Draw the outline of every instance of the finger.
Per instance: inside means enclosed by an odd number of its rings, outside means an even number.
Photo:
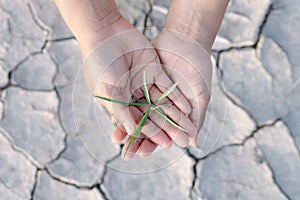
[[[123,159],[127,161],[133,158],[138,150],[142,141],[143,141],[143,138],[138,138],[135,143],[133,143],[129,146],[128,151],[127,148],[128,147],[131,137],[133,136],[129,136],[124,146],[123,145],[122,154]],[[126,151],[126,149],[127,150],[127,154]],[[125,154],[126,153],[126,156]]]
[[[117,117],[118,116],[120,121],[124,123],[122,124],[128,135],[132,135],[133,134],[137,123],[136,124],[136,119],[132,113],[131,109],[127,106],[121,105],[117,105],[113,107],[115,108],[113,109],[117,110],[113,112],[117,113]]]
[[[178,125],[188,131],[186,133],[189,137],[193,137],[195,136],[197,131],[196,128],[196,127],[189,118],[185,115],[175,106],[164,106],[160,108],[168,115],[168,117]],[[157,97],[161,95],[161,91],[159,90],[155,87],[154,86],[150,92],[151,94],[151,98],[156,99]],[[171,103],[170,100],[166,99],[165,99],[161,101],[161,104],[166,104]]]
[[[199,100],[191,101],[192,108],[192,112],[189,117],[192,121],[194,125],[195,125],[197,129],[197,133],[194,138],[193,137],[190,141],[190,145],[195,147],[197,143],[197,137],[199,133],[199,132],[203,125],[205,120],[206,112],[208,104],[207,100],[205,101],[201,101],[198,99]]]
[[[159,127],[154,124],[151,120],[147,119],[147,120],[141,131],[143,134],[144,135],[149,138],[155,143],[163,147],[168,147],[171,145],[172,141],[168,136],[167,134],[162,131]],[[133,115],[134,113],[135,118],[142,118],[142,113],[138,108],[134,107],[131,108]]]
[[[180,77],[184,76],[188,81],[188,83],[187,83],[183,81],[180,81],[184,83],[178,86],[185,92],[186,99],[187,98],[188,99],[190,104],[192,108],[192,112],[190,113],[189,117],[193,123],[194,123],[198,130],[201,128],[204,121],[207,107],[211,96],[209,91],[207,82],[205,81],[203,76],[202,74],[197,72],[194,67],[187,67],[184,71],[180,71],[183,73],[177,72],[172,71],[174,72],[169,71],[171,77],[173,77],[177,80],[182,78]],[[185,64],[185,62],[181,60],[177,62],[180,66]]]
[[[123,128],[120,127],[120,124],[119,127],[118,125],[114,131],[111,136],[112,142],[116,144],[120,144],[126,136],[127,135]]]
[[[141,158],[145,158],[151,155],[153,151],[157,148],[158,145],[154,143],[150,140],[148,139],[144,139],[141,144],[139,148],[139,155]]]
[[[175,88],[168,96],[169,99],[185,114],[190,114],[191,112],[191,107],[188,101],[183,95],[178,88]],[[166,91],[169,88],[174,84],[164,71],[156,77],[155,82],[156,85],[159,89],[162,92]]]
[[[202,125],[204,121],[207,108],[208,107],[209,99],[208,97],[201,97],[201,96],[195,99],[190,101],[190,102],[192,106],[192,113],[189,115],[194,124],[198,127]]]
[[[195,147],[196,147],[197,140],[197,136],[196,136],[190,140],[190,146]]]
[[[178,145],[182,147],[186,147],[188,145],[189,141],[189,139],[187,135],[182,131],[172,126],[167,123],[158,115],[154,112],[151,112],[150,114],[150,118],[152,122],[162,129],[162,131],[166,134]],[[139,109],[143,112],[147,109],[143,107],[139,107]]]

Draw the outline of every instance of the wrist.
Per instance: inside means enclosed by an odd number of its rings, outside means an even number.
[[[85,35],[90,32],[95,32],[99,30],[108,26],[121,16],[114,1],[115,0],[87,0],[81,1],[83,0],[54,0],[56,5],[60,12],[64,20],[69,28],[77,39],[84,38]]]
[[[212,46],[214,39],[209,33],[208,31],[204,30],[206,28],[202,26],[199,26],[199,24],[191,22],[186,24],[183,24],[179,22],[176,22],[176,20],[169,20],[172,22],[168,23],[166,20],[165,28],[169,30],[173,30],[178,32],[188,38],[195,41],[196,42],[200,45],[209,53],[211,53]]]
[[[221,22],[229,0],[172,0],[172,2],[166,19],[165,28],[174,30],[179,32],[187,37],[196,41],[202,45],[205,48],[207,52],[211,52],[211,49]]]
[[[58,0],[54,0],[64,20],[69,28],[76,38],[80,45],[82,51],[84,52],[92,48],[95,43],[104,39],[107,35],[111,26],[122,18],[122,17],[114,1],[114,0]]]
[[[174,30],[179,32],[183,35],[189,38],[198,42],[209,52],[211,51],[211,46],[212,46],[211,42],[213,39],[210,34],[206,27],[206,25],[203,21],[203,17],[202,13],[198,11],[197,0],[192,0],[188,2],[185,0],[173,0],[169,10],[169,12],[166,18],[165,28],[167,29]]]
[[[113,29],[114,25],[119,23],[123,18],[122,16],[116,7],[109,7],[106,11],[102,11],[101,15],[96,14],[90,14],[90,16],[86,18],[86,22],[82,22],[86,24],[87,25],[81,26],[77,26],[79,27],[77,31],[72,31],[74,34],[81,47],[82,48],[86,49],[90,49],[98,43],[104,40],[110,36],[114,30]],[[97,12],[97,10],[93,11]]]
[[[118,24],[122,24],[125,19],[120,15],[117,14],[109,17],[96,22],[93,29],[90,29],[82,32],[75,36],[79,44],[82,54],[84,60],[86,56],[86,55],[96,47],[101,42],[115,34],[119,31],[118,28]]]

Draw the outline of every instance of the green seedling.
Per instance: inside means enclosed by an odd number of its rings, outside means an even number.
[[[143,77],[143,90],[144,96],[146,99],[146,101],[128,102],[120,100],[116,100],[105,97],[99,96],[94,96],[97,98],[114,103],[122,104],[130,106],[146,106],[148,107],[139,123],[138,124],[133,134],[130,138],[128,145],[124,154],[124,158],[125,158],[127,153],[130,146],[136,142],[149,116],[151,111],[153,111],[157,114],[165,121],[172,126],[173,126],[182,131],[187,132],[186,130],[178,125],[169,118],[168,117],[161,109],[162,107],[166,106],[170,106],[170,104],[159,104],[159,102],[165,98],[177,87],[178,83],[175,83],[156,99],[152,102],[150,98],[150,97],[146,82],[146,73],[144,70]]]

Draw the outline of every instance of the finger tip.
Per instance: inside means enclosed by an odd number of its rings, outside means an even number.
[[[127,157],[123,157],[124,162],[125,161],[129,161],[131,159]]]
[[[121,130],[120,128],[116,128],[115,130],[111,135],[111,139],[112,143],[116,144],[120,144],[125,137],[126,137],[126,133]]]
[[[117,140],[113,137],[111,137],[111,141],[115,144],[118,144]]]
[[[166,145],[165,148],[170,149],[172,146],[173,142],[171,141],[172,142],[168,142],[170,143]]]
[[[122,140],[117,139],[113,137],[111,137],[111,140],[113,144],[115,144],[119,145],[122,141]]]
[[[170,148],[172,145],[172,141],[170,140],[171,141],[166,141],[161,144],[162,147],[165,148]]]
[[[183,108],[182,112],[186,115],[189,115],[192,111],[191,107],[189,106],[191,105],[187,105]]]
[[[128,135],[132,135],[133,133],[133,129],[127,122],[123,122],[123,126],[126,131]]]
[[[197,140],[195,139],[197,138],[192,138],[189,143],[190,143],[191,148],[192,147],[196,147]]]
[[[123,161],[129,161],[130,159],[131,158],[123,157],[122,156]]]
[[[184,148],[188,146],[188,143],[184,142],[177,142],[176,144],[181,147]]]
[[[135,156],[130,153],[128,151],[126,155],[124,154],[122,154],[122,158],[124,161],[128,161],[132,159],[132,158]]]
[[[150,153],[145,153],[141,152],[137,155],[139,155],[139,157],[143,159],[148,157],[152,154]]]
[[[189,139],[188,138],[185,134],[176,134],[178,135],[174,138],[174,142],[179,146],[183,148],[187,147],[189,143]]]

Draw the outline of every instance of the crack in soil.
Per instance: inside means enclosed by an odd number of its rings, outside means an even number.
[[[47,41],[53,43],[57,42],[61,42],[71,40],[75,40],[77,39],[73,36],[69,36],[71,37],[65,37],[53,39],[50,39]]]
[[[261,125],[255,129],[252,133],[243,140],[243,142],[239,143],[235,143],[229,144],[225,146],[219,148],[202,158],[196,158],[193,154],[192,155],[188,149],[187,151],[188,155],[195,160],[195,164],[193,166],[194,178],[192,182],[192,186],[190,192],[190,197],[192,200],[192,192],[197,193],[197,188],[195,188],[196,183],[197,175],[196,167],[199,162],[208,158],[213,155],[226,149],[232,147],[240,146],[244,146],[244,145],[249,139],[254,138],[255,134],[265,127],[270,127],[274,126],[277,122],[282,121],[281,119],[277,119],[271,123]],[[275,173],[273,169],[269,163],[267,159],[264,159],[272,175],[272,179],[274,184],[286,198],[290,200],[291,199],[289,196],[280,185],[276,179]],[[261,150],[264,154],[264,152],[260,146],[256,141],[257,146],[261,149]]]
[[[103,198],[104,200],[108,200],[112,199],[110,198],[109,197],[107,193],[107,192],[103,186],[102,188],[103,185],[102,184],[98,184],[96,187],[98,191]]]
[[[33,200],[34,194],[36,189],[37,183],[38,171],[39,173],[40,169],[37,169],[35,175],[35,181],[31,191],[31,196],[30,200]]]
[[[88,185],[80,184],[80,182],[71,180],[64,177],[55,175],[48,167],[45,167],[44,169],[45,171],[52,179],[57,181],[66,185],[72,186],[78,188],[76,189],[90,190],[94,189],[98,183],[92,184],[93,185]]]
[[[104,166],[104,170],[102,175],[100,183],[98,188],[97,188],[98,190],[101,194],[104,199],[111,199],[111,198],[108,192],[105,190],[104,185],[105,178],[107,174],[107,167],[108,169],[107,165],[111,162],[112,162],[121,156],[122,152],[122,145],[120,145],[120,150],[118,154],[113,157],[109,160],[105,162]]]
[[[289,200],[291,200],[291,196],[290,198],[289,196],[284,190],[278,182],[276,178],[275,172],[271,165],[268,161],[267,157],[266,157],[264,152],[260,145],[255,141],[256,144],[260,149],[264,155],[265,159],[264,160],[270,171],[272,175],[272,179],[275,186],[276,184],[276,186],[283,195]]]
[[[200,159],[196,158],[190,151],[189,149],[186,149],[186,153],[190,158],[194,160],[194,163],[192,167],[193,175],[192,183],[190,189],[189,195],[190,199],[193,199],[193,193],[197,194],[195,193],[197,193],[195,189],[195,186],[197,178],[197,172],[196,167],[199,162]]]
[[[249,135],[244,138],[242,142],[238,143],[231,143],[220,147],[203,157],[201,158],[198,159],[200,160],[204,160],[213,155],[230,147],[239,146],[244,146],[244,145],[247,141],[255,136],[257,132],[266,127],[271,127],[273,126],[278,122],[283,120],[279,118],[270,123],[267,123],[257,126],[256,127]]]
[[[27,3],[27,6],[30,12],[32,18],[36,25],[45,33],[45,38],[47,39],[45,39],[43,44],[41,48],[41,52],[43,52],[43,51],[47,45],[49,37],[50,37],[50,33],[51,29],[45,26],[37,16],[35,12],[34,7],[29,3]]]
[[[265,15],[263,20],[260,26],[259,25],[259,29],[256,40],[253,46],[253,48],[255,48],[256,49],[258,44],[264,28],[272,11],[274,10],[273,8],[273,4],[271,3],[268,8]]]
[[[153,10],[153,6],[151,2],[151,0],[147,0],[147,2],[149,5],[149,11],[145,13],[144,24],[144,25],[143,29],[142,34],[145,35],[147,27],[147,22]]]
[[[56,69],[55,73],[52,79],[52,84],[54,88],[54,90],[56,94],[58,101],[57,113],[56,113],[58,121],[59,121],[60,126],[62,129],[65,135],[63,140],[64,146],[58,154],[52,160],[45,164],[48,165],[49,165],[54,162],[58,160],[63,154],[67,149],[67,140],[68,136],[67,131],[64,126],[62,118],[60,114],[61,108],[61,104],[62,100],[60,94],[59,94],[57,86],[55,85],[55,81],[58,75],[59,71],[59,65],[55,59],[54,60],[53,56],[48,53],[47,54],[55,65]]]
[[[109,194],[108,193],[105,189],[103,185],[105,177],[107,170],[107,164],[108,164],[118,158],[121,154],[121,149],[119,153],[119,154],[115,156],[106,162],[104,166],[104,170],[101,176],[101,177],[100,181],[91,185],[86,185],[79,183],[81,182],[71,180],[62,176],[55,175],[47,166],[42,169],[38,169],[41,171],[44,170],[49,176],[51,178],[56,181],[57,181],[66,185],[72,186],[78,189],[83,190],[92,190],[95,188],[99,191],[100,195],[105,199],[111,199]]]
[[[33,52],[31,53],[18,63],[9,73],[9,81],[7,85],[0,89],[3,91],[8,88],[13,87],[21,88],[21,89],[26,91],[41,92],[50,92],[55,91],[56,94],[58,99],[58,103],[57,116],[61,127],[65,134],[64,141],[64,145],[63,149],[59,152],[57,156],[45,164],[49,164],[53,162],[59,158],[63,152],[67,149],[67,145],[66,141],[67,137],[66,131],[62,123],[62,120],[59,114],[61,102],[61,99],[57,90],[57,89],[54,84],[55,77],[57,76],[58,72],[56,69],[56,71],[54,75],[52,80],[52,84],[54,89],[44,90],[46,89],[35,89],[25,88],[20,85],[11,83],[11,79],[12,73],[18,70],[19,66],[26,62],[29,59],[39,54],[43,54],[42,50],[38,52]],[[26,156],[26,157],[32,164],[38,168],[44,168],[43,166],[36,161],[27,153],[22,149],[16,146],[14,143],[13,139],[8,135],[6,137],[10,142],[11,145],[13,149],[21,153]],[[52,56],[47,53],[47,55],[49,55],[51,59],[54,63],[57,69],[57,65],[57,64],[52,58]],[[3,108],[2,120],[5,116],[5,113]],[[3,102],[3,106],[5,103],[1,100]]]
[[[226,52],[233,50],[241,50],[247,48],[252,48],[256,49],[257,47],[261,36],[264,28],[268,20],[271,13],[274,9],[274,7],[272,3],[271,3],[267,9],[267,10],[263,18],[262,22],[259,26],[258,29],[258,33],[256,37],[256,39],[252,45],[249,45],[233,46],[223,49],[219,50],[213,50],[213,52],[221,53]]]
[[[34,166],[39,169],[43,169],[44,167],[34,159],[31,155],[21,148],[20,148],[17,146],[15,144],[12,138],[6,133],[2,127],[0,127],[0,134],[4,136],[4,137],[8,142],[13,151],[17,152],[24,156],[26,159],[27,160]]]

